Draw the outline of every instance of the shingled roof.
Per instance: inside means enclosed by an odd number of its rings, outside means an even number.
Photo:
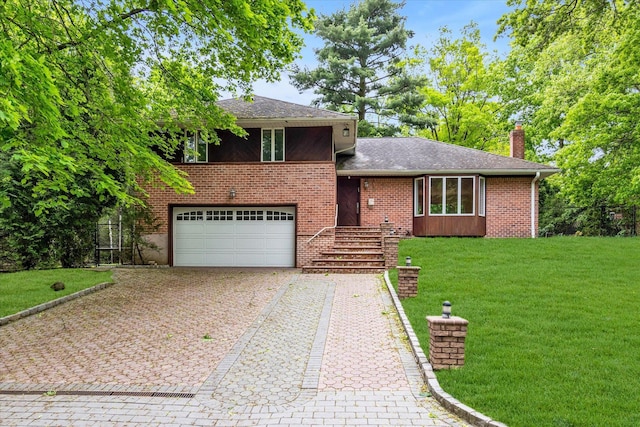
[[[450,173],[457,174],[478,173],[484,175],[534,175],[539,171],[542,178],[561,171],[559,169],[546,165],[515,158],[498,155],[474,149],[417,137],[386,137],[384,138],[358,138],[356,154],[352,156],[345,156],[338,159],[337,164],[338,175],[371,176],[396,176],[401,175],[408,176],[426,174]]]
[[[239,119],[327,119],[350,120],[355,117],[351,115],[297,104],[265,97],[258,96],[254,96],[253,102],[247,102],[240,98],[223,100],[218,102],[219,106]]]

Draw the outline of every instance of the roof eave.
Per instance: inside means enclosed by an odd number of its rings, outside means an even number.
[[[377,176],[386,177],[401,176],[406,177],[410,176],[431,175],[441,175],[445,174],[450,175],[477,174],[485,176],[535,176],[539,171],[541,180],[561,171],[562,170],[553,168],[551,169],[462,169],[402,170],[378,170],[374,169],[364,170],[353,170],[341,169],[337,170],[337,176]]]

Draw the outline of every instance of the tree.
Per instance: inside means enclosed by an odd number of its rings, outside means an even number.
[[[417,129],[418,133],[436,140],[496,152],[503,152],[509,149],[504,141],[508,125],[500,119],[501,104],[494,94],[495,79],[492,69],[498,61],[491,58],[481,42],[479,30],[474,22],[462,28],[461,38],[452,40],[450,31],[447,27],[440,28],[440,36],[432,49],[421,51],[423,63],[427,65],[425,84],[417,89],[417,93],[405,93],[396,98],[393,105],[402,110],[401,121],[412,128]]]
[[[215,105],[221,90],[248,92],[254,79],[275,80],[282,68],[293,60],[303,41],[290,27],[310,30],[312,16],[308,15],[301,0],[271,0],[197,1],[151,0],[88,2],[77,0],[36,0],[26,3],[21,0],[4,0],[0,5],[0,149],[20,166],[25,180],[32,181],[34,210],[37,214],[73,203],[74,199],[92,194],[104,201],[111,197],[125,203],[136,202],[144,193],[143,184],[154,181],[183,192],[193,191],[186,177],[163,159],[161,154],[176,149],[181,129],[238,129],[231,118]],[[5,207],[12,201],[11,187],[0,188],[0,200]],[[166,138],[167,130],[175,133],[173,138]]]
[[[311,89],[320,97],[313,101],[315,105],[324,105],[331,109],[356,112],[360,121],[365,120],[368,114],[380,114],[383,109],[386,97],[404,91],[411,91],[418,83],[413,79],[405,77],[403,85],[389,86],[390,81],[399,78],[404,72],[402,60],[405,54],[407,41],[414,33],[404,28],[405,18],[397,13],[405,3],[396,3],[390,0],[365,0],[361,2],[352,4],[348,10],[342,10],[327,16],[320,16],[316,24],[316,34],[324,40],[325,46],[315,51],[319,66],[312,70],[294,67],[294,72],[291,76],[292,84],[301,91]],[[372,129],[366,125],[362,128]]]
[[[228,129],[241,133],[233,118],[215,104],[223,90],[248,94],[253,81],[260,78],[275,80],[283,67],[293,61],[302,44],[301,36],[295,32],[296,28],[310,31],[313,14],[307,13],[302,0],[199,0],[109,0],[98,2],[75,0],[5,0],[0,3],[0,229],[13,231],[14,244],[29,251],[19,256],[26,267],[34,266],[53,241],[70,240],[59,233],[66,227],[69,232],[83,228],[100,216],[102,208],[143,203],[146,185],[165,185],[185,194],[193,191],[185,174],[164,160],[183,142],[186,130]]]
[[[637,204],[640,199],[640,129],[637,119],[640,113],[640,56],[637,47],[640,40],[640,9],[636,1],[575,0],[559,1],[529,2],[501,19],[501,32],[510,34],[514,40],[514,49],[509,58],[515,90],[511,96],[513,111],[521,111],[531,122],[538,147],[543,148],[563,170],[561,188],[571,203],[579,207],[597,206],[608,203],[625,204]],[[511,1],[512,5],[522,5],[522,1]],[[524,95],[524,100],[516,100],[520,95]]]

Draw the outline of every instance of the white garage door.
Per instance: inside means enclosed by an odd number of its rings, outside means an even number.
[[[208,207],[196,208],[173,208],[173,262],[174,266],[285,267],[295,267],[295,207],[245,208],[214,208]]]

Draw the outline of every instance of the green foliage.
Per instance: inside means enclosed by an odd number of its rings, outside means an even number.
[[[65,207],[79,197],[95,197],[104,202],[113,197],[125,204],[137,203],[144,194],[143,185],[153,181],[182,192],[193,192],[184,174],[163,160],[160,153],[173,151],[180,142],[179,138],[166,138],[160,129],[231,129],[237,131],[232,118],[215,105],[221,90],[248,92],[254,79],[276,80],[280,69],[293,60],[302,43],[301,37],[289,27],[311,30],[311,19],[300,0],[273,0],[193,1],[153,0],[149,2],[116,0],[88,3],[75,0],[34,0],[27,5],[19,0],[7,0],[0,4],[0,150],[21,167],[25,180],[33,182],[32,204],[35,214],[41,214],[54,207]],[[0,191],[0,205],[5,206],[13,200],[11,190],[4,186]]]
[[[124,244],[127,248],[131,247],[134,252],[131,257],[135,264],[136,258],[141,264],[145,264],[143,253],[146,249],[157,250],[158,246],[145,238],[145,236],[156,232],[160,228],[161,224],[151,209],[147,206],[138,206],[131,209],[127,209],[123,210],[122,221],[123,230],[131,230]]]
[[[402,111],[401,121],[421,135],[437,140],[503,154],[508,153],[508,145],[505,137],[510,125],[500,119],[501,105],[495,95],[495,86],[499,84],[492,70],[497,59],[491,58],[480,39],[480,33],[475,22],[462,28],[461,38],[451,39],[452,32],[445,27],[440,29],[440,36],[432,48],[419,50],[423,63],[428,65],[426,72],[426,84],[422,85],[416,93],[405,94],[399,97],[395,102]]]
[[[341,10],[331,15],[321,15],[316,23],[316,34],[325,41],[325,45],[315,51],[319,66],[314,70],[295,68],[291,76],[293,84],[300,90],[313,89],[319,97],[313,102],[335,109],[339,109],[345,106],[352,108],[357,112],[360,121],[364,120],[368,114],[378,115],[382,112],[386,97],[402,92],[409,91],[416,87],[417,81],[406,74],[402,60],[405,53],[407,40],[413,36],[413,32],[405,29],[404,25],[406,18],[399,15],[398,10],[404,5],[390,0],[364,0],[350,6],[348,10]]]
[[[0,211],[0,245],[11,254],[7,263],[15,268],[30,269],[61,265],[65,267],[82,266],[93,249],[95,223],[102,213],[105,207],[113,202],[99,198],[95,192],[89,193],[91,186],[79,177],[78,185],[86,186],[87,195],[78,195],[74,198],[65,200],[63,206],[56,206],[57,200],[46,200],[65,198],[66,196],[51,190],[40,194],[40,201],[51,204],[46,213],[40,216],[34,209],[33,199],[38,183],[26,175],[18,162],[12,157],[7,158],[6,153],[0,152],[0,167],[4,172],[7,180],[0,183],[0,187],[11,193],[12,205]]]
[[[76,264],[85,252],[87,236],[104,209],[143,203],[146,185],[163,185],[182,193],[194,192],[185,174],[164,160],[183,142],[185,131],[221,129],[243,132],[234,123],[234,118],[215,105],[222,90],[249,92],[253,81],[262,78],[272,81],[278,78],[279,70],[293,61],[303,42],[295,28],[310,32],[312,19],[301,0],[176,1],[172,0],[83,2],[78,0],[7,0],[0,3],[0,223],[2,230],[23,266],[30,268],[49,258],[53,249],[64,263]]]
[[[4,317],[49,301],[62,297],[99,284],[112,281],[112,272],[82,269],[52,269],[0,274],[0,317]],[[58,281],[65,283],[65,289],[55,293],[50,287],[53,283]]]
[[[617,1],[591,0],[578,2],[545,0],[538,2],[528,2],[502,18],[500,29],[514,38],[514,47],[504,66],[507,77],[501,96],[508,101],[509,113],[520,115],[528,124],[526,133],[539,153],[550,156],[563,171],[560,187],[567,202],[582,208],[607,204],[637,204],[640,197],[640,129],[637,118],[640,114],[640,57],[637,47],[640,40],[640,10],[637,1]],[[511,1],[511,5],[523,5],[523,1]]]
[[[389,124],[381,124],[383,123],[374,124],[366,120],[361,120],[358,124],[358,137],[389,137],[394,136],[400,133],[400,128],[396,126]]]
[[[640,404],[637,399],[620,398],[634,395],[640,384],[640,361],[636,354],[640,339],[640,326],[637,321],[637,309],[640,299],[637,278],[640,272],[637,255],[640,243],[638,239],[566,237],[543,239],[414,239],[401,241],[399,257],[412,256],[412,264],[421,267],[418,297],[403,300],[403,306],[424,349],[428,351],[428,334],[425,315],[439,315],[443,300],[452,301],[452,313],[470,321],[466,341],[465,365],[462,369],[436,372],[443,389],[471,407],[510,426],[630,426],[639,424]]]

